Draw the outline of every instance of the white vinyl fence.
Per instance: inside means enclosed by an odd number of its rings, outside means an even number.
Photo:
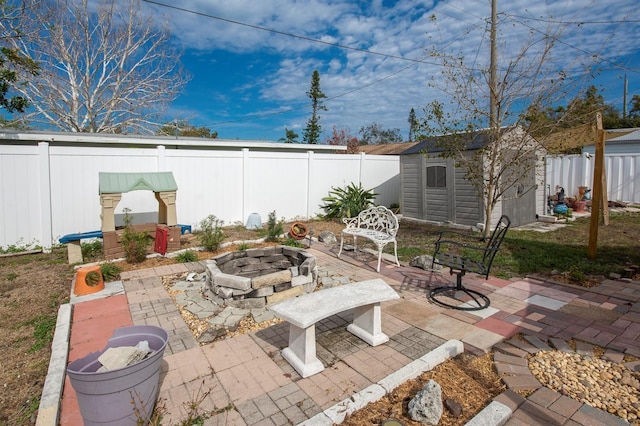
[[[594,156],[589,154],[552,157],[548,156],[546,162],[546,180],[548,191],[552,194],[556,192],[555,187],[559,186],[564,188],[567,196],[573,197],[577,195],[579,186],[593,187]],[[609,201],[618,201],[628,203],[640,203],[640,154],[614,154],[605,156],[605,168],[607,196]]]
[[[0,144],[0,246],[36,244],[49,247],[65,234],[99,230],[101,225],[98,180],[98,172],[143,172],[172,171],[178,186],[176,206],[178,223],[192,225],[195,230],[201,220],[212,214],[223,220],[225,225],[244,224],[251,213],[258,213],[265,224],[270,212],[275,211],[278,219],[312,218],[321,212],[322,198],[328,195],[330,188],[361,182],[365,189],[373,189],[379,194],[376,203],[388,206],[399,201],[400,181],[398,156],[354,155],[315,152],[311,151],[291,152],[250,150],[172,149],[159,146],[125,148],[121,147],[61,146],[42,142],[29,145]],[[123,195],[115,213],[121,213],[123,208],[130,209],[137,223],[156,221],[158,208],[153,192],[148,191],[134,191]]]
[[[264,224],[270,212],[275,211],[278,218],[293,219],[312,218],[321,212],[322,200],[331,188],[361,182],[365,189],[374,189],[378,195],[376,203],[388,206],[399,201],[400,187],[399,156],[339,154],[301,150],[296,152],[262,150],[255,144],[243,149],[202,149],[198,146],[173,147],[155,143],[140,147],[76,145],[65,146],[46,142],[24,144],[7,139],[0,141],[0,246],[37,244],[48,248],[63,235],[97,230],[101,227],[98,182],[98,172],[143,172],[172,171],[178,186],[176,206],[178,223],[191,225],[196,229],[201,220],[212,214],[224,221],[225,225],[244,224],[251,213],[259,213]],[[605,164],[608,200],[640,204],[640,154],[606,155]],[[585,154],[546,158],[546,180],[547,194],[555,192],[556,185],[565,188],[567,196],[575,196],[579,186],[593,187],[593,157]],[[158,208],[153,192],[135,191],[123,195],[115,213],[121,213],[124,208],[130,209],[136,223],[155,222]]]

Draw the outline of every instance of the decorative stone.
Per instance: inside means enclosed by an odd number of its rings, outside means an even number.
[[[226,305],[242,309],[251,309],[264,308],[266,303],[265,298],[247,298],[245,299],[228,299],[225,301]]]
[[[225,273],[221,273],[214,277],[213,284],[217,286],[228,287],[233,289],[242,290],[247,290],[252,288],[252,280],[249,278],[234,275],[230,275]]]
[[[426,270],[431,270],[432,264],[432,256],[428,255],[420,255],[422,256],[417,256],[413,258],[410,262],[410,266],[417,267]],[[435,269],[441,265],[434,265],[434,269]]]
[[[452,416],[456,418],[460,416],[461,415],[463,410],[461,404],[454,400],[450,398],[446,398],[444,402],[444,405],[451,414]]]
[[[297,287],[293,287],[287,290],[276,293],[266,298],[268,304],[274,304],[287,299],[303,294],[304,289],[301,285]]]
[[[260,276],[253,278],[251,285],[254,289],[258,289],[267,286],[273,286],[292,281],[291,273],[287,268],[287,270],[276,272],[266,275]]]
[[[327,244],[333,244],[337,243],[337,240],[335,234],[329,231],[322,231],[318,236],[318,241]]]
[[[434,426],[438,424],[443,413],[442,393],[440,385],[436,382],[432,380],[429,380],[422,390],[418,392],[414,398],[408,403],[408,411],[412,420]]]
[[[212,326],[203,331],[197,338],[198,343],[211,343],[216,339],[224,335],[226,331],[225,327],[218,325]]]

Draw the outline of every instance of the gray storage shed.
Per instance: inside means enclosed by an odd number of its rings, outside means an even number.
[[[467,226],[474,226],[484,223],[484,210],[481,195],[473,184],[465,178],[466,170],[462,167],[457,167],[454,159],[441,157],[443,150],[442,141],[435,137],[426,139],[400,154],[401,194],[401,210],[404,217],[439,223],[448,223]],[[535,216],[544,214],[545,201],[544,184],[544,148],[533,138],[527,135],[519,128],[512,128],[504,131],[502,137],[506,142],[513,137],[522,138],[530,151],[527,155],[527,160],[532,162],[528,173],[517,185],[506,190],[494,208],[492,215],[492,223],[496,224],[501,214],[506,214],[512,220],[512,226],[519,226],[537,221]],[[465,143],[466,150],[464,155],[471,156],[488,142],[486,133],[477,132],[469,134],[469,141]],[[510,145],[505,142],[505,150]]]

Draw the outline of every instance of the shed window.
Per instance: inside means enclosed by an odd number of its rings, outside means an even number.
[[[428,166],[426,169],[426,184],[427,188],[442,188],[446,187],[446,166]]]

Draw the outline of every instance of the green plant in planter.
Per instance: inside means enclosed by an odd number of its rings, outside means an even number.
[[[127,208],[122,210],[125,214],[124,219],[125,228],[124,226],[124,232],[121,239],[123,248],[125,253],[125,259],[130,263],[140,263],[146,259],[147,251],[150,244],[150,238],[146,232],[135,232],[132,222],[133,220],[129,214],[131,210]]]
[[[223,221],[219,219],[214,215],[210,215],[200,222],[200,230],[198,233],[198,240],[207,251],[216,252],[224,240],[225,236],[222,229]]]
[[[86,274],[85,278],[85,282],[89,287],[93,287],[97,286],[100,282],[102,278],[101,273],[100,273],[96,271],[91,271]]]
[[[353,183],[343,188],[334,188],[333,186],[329,192],[329,196],[322,198],[325,204],[321,206],[325,213],[325,218],[341,218],[345,217],[349,218],[357,216],[360,212],[370,207],[378,194],[373,192],[373,189],[365,190],[360,182],[358,185]]]

